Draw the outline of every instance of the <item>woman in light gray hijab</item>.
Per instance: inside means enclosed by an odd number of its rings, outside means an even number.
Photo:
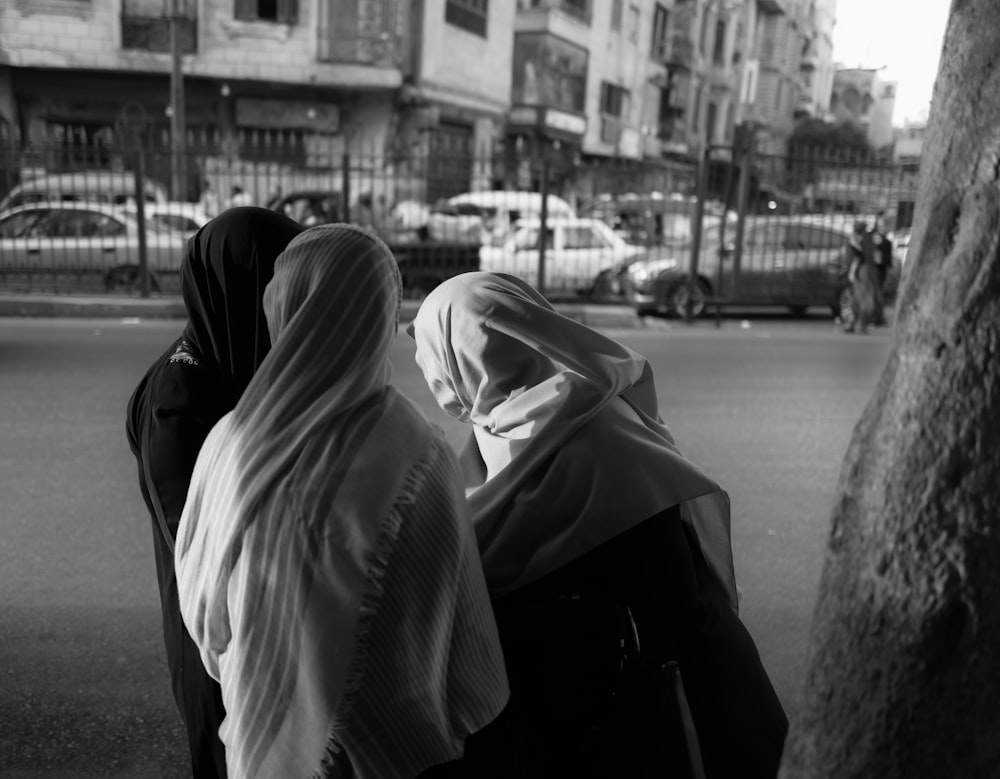
[[[646,359],[613,340],[558,313],[527,283],[505,274],[469,273],[445,281],[427,297],[409,331],[416,341],[416,360],[441,409],[472,424],[473,439],[461,455],[469,503],[502,642],[512,692],[509,706],[498,721],[470,740],[464,775],[457,765],[448,776],[645,776],[774,777],[788,724],[750,636],[739,621],[729,528],[729,498],[719,485],[681,454],[660,415],[652,372]]]

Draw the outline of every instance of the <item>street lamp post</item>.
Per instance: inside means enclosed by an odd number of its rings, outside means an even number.
[[[181,0],[167,0],[170,4],[170,12],[168,18],[170,34],[170,45],[172,61],[170,82],[172,181],[171,193],[174,200],[184,200],[186,193],[186,125],[181,32]]]

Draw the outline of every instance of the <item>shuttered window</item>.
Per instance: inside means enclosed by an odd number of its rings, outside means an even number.
[[[293,24],[297,22],[298,14],[298,0],[235,0],[235,17],[240,20],[255,21],[267,21],[288,24]]]
[[[445,21],[449,24],[456,26],[482,37],[487,38],[488,0],[446,0],[445,9]]]

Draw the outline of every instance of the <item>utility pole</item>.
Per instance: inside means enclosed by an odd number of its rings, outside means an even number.
[[[172,166],[171,198],[176,201],[185,199],[187,194],[186,179],[187,164],[186,155],[186,125],[182,43],[180,25],[183,18],[181,14],[183,0],[164,0],[171,5],[168,18],[170,35],[170,45],[172,61],[170,85],[171,129],[171,152]]]

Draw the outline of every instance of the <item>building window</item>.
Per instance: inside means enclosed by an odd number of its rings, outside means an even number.
[[[707,143],[712,144],[716,138],[716,126],[718,109],[716,103],[710,101],[707,107],[706,128],[706,139]]]
[[[240,157],[245,160],[256,162],[277,162],[293,165],[304,165],[306,161],[306,132],[301,129],[277,128],[256,128],[240,127]]]
[[[669,15],[667,10],[662,4],[656,3],[654,11],[654,19],[652,35],[651,52],[651,56],[655,59],[663,61],[667,57],[668,51],[669,29]]]
[[[576,18],[589,24],[590,22],[590,0],[562,0],[561,5],[566,12]]]
[[[638,40],[638,35],[640,16],[639,6],[634,5],[629,5],[629,15],[628,26],[629,40],[635,44]]]
[[[602,114],[619,118],[623,118],[627,117],[629,110],[629,102],[630,94],[628,90],[620,86],[603,81],[601,85],[600,108]]]
[[[612,5],[610,26],[613,31],[620,32],[622,27],[623,7],[623,0],[613,0]]]
[[[514,40],[514,68],[512,88],[512,103],[522,105],[540,105],[582,113],[585,107],[586,85],[589,54],[586,49],[546,33],[517,33]]]
[[[725,52],[726,23],[723,19],[716,22],[715,39],[713,53],[713,64],[717,67],[722,67],[725,63],[724,50]]]
[[[709,17],[709,10],[706,5],[702,10],[702,14],[699,41],[699,51],[704,55],[707,51],[707,41]]]
[[[672,80],[668,86],[660,88],[660,93],[658,117],[658,131],[657,136],[662,140],[669,140],[674,135],[676,123],[683,115],[683,110],[675,104],[684,98],[679,95],[679,87]]]
[[[482,37],[487,38],[488,0],[446,0],[445,9],[445,22]]]
[[[297,21],[298,11],[298,0],[235,0],[235,17],[240,20],[273,22],[287,24],[293,24]]]

